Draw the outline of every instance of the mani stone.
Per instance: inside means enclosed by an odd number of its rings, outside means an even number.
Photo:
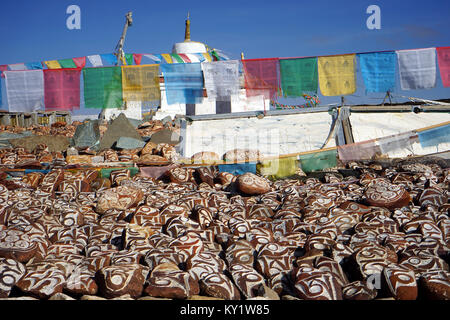
[[[271,190],[270,184],[263,178],[256,175],[252,173],[246,173],[239,176],[236,181],[239,189],[242,192],[249,195],[258,195],[266,193]]]
[[[25,266],[21,263],[12,259],[0,258],[0,298],[7,298],[9,295],[12,288],[22,277],[25,274],[26,270]]]
[[[140,265],[134,264],[129,265],[118,265],[105,267],[98,271],[95,276],[98,287],[103,296],[109,299],[120,297],[126,294],[128,294],[135,299],[141,296],[145,279],[143,275],[142,268]]]
[[[100,213],[104,213],[110,209],[125,210],[134,206],[135,206],[143,199],[144,195],[142,191],[138,189],[129,187],[121,186],[117,186],[119,187],[109,189],[102,191],[98,199],[96,208],[96,212]]]
[[[74,135],[72,139],[73,146],[81,148],[86,147],[92,147],[99,141],[100,137],[100,132],[99,127],[98,120],[91,120],[77,126]]]

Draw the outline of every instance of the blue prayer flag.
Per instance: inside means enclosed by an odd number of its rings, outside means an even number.
[[[25,64],[27,68],[27,69],[32,70],[38,70],[43,69],[42,63],[40,62],[32,62],[28,63],[25,63]]]
[[[226,172],[231,173],[235,175],[240,175],[244,174],[248,172],[256,174],[256,162],[247,162],[249,163],[244,163],[228,164],[218,165],[219,172]]]
[[[395,85],[395,75],[396,69],[395,56],[395,52],[380,52],[376,53],[370,53],[358,54],[360,67],[367,92],[383,92],[392,91]]]
[[[443,126],[424,131],[418,133],[419,140],[421,147],[425,147],[436,146],[441,143],[446,143],[450,142],[450,125],[447,125]]]
[[[179,63],[173,64],[162,64],[160,65],[164,78],[167,101],[168,105],[177,103],[186,104],[192,104],[201,103],[203,96],[203,75],[200,63],[191,63],[189,64]]]
[[[103,66],[104,65],[114,66],[117,65],[117,57],[113,54],[102,54],[100,55],[101,57],[103,62]]]

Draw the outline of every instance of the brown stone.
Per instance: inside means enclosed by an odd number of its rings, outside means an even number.
[[[146,283],[145,293],[151,296],[175,299],[185,299],[190,296],[194,295],[198,295],[200,291],[198,282],[188,273],[180,270],[154,270],[150,276]]]
[[[142,295],[143,287],[145,280],[140,266],[136,264],[129,265],[119,265],[106,267],[100,270],[96,274],[96,283],[98,284],[99,292],[101,292],[103,296],[109,299],[119,297],[128,294],[134,299],[139,297]]]
[[[119,187],[109,189],[102,191],[98,199],[96,209],[96,213],[103,213],[109,209],[113,209],[124,210],[135,206],[143,199],[144,195],[142,191],[138,189],[129,187],[121,186],[117,186]]]
[[[251,195],[258,195],[266,193],[271,190],[270,184],[263,178],[251,173],[246,173],[241,175],[237,178],[236,182],[240,191],[246,194]]]
[[[208,296],[222,299],[227,300],[240,300],[240,294],[238,289],[228,277],[222,273],[215,272],[207,275],[200,280],[200,287],[201,293]]]
[[[385,267],[383,271],[384,280],[387,284],[390,294],[397,300],[416,300],[418,293],[417,285],[414,272],[412,270],[402,266],[394,265],[390,265]]]
[[[0,258],[0,298],[5,298],[9,296],[11,290],[16,283],[22,278],[26,271],[25,266],[21,263],[12,259]]]
[[[384,207],[390,209],[400,208],[408,205],[411,200],[411,198],[409,194],[402,186],[389,183],[384,180],[380,179],[375,179],[369,183],[367,190],[365,192],[366,200],[369,205],[373,206]]]
[[[213,164],[218,161],[220,160],[220,156],[217,153],[208,151],[203,151],[205,152],[199,152],[192,155],[191,160],[194,163],[202,163]]]

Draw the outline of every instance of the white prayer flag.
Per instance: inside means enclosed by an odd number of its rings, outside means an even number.
[[[89,61],[93,66],[94,67],[99,67],[103,66],[103,63],[100,55],[90,55],[92,56],[87,56],[87,57]]]
[[[5,71],[7,98],[10,112],[31,112],[42,109],[44,105],[44,79],[43,70],[28,70],[26,71]]]
[[[400,78],[401,90],[424,89],[434,88],[436,85],[436,48],[425,48],[427,49],[401,50],[397,51]]]
[[[239,94],[239,62],[236,60],[229,60],[227,61],[202,62],[202,68],[204,76],[205,87],[209,98],[213,98],[220,101],[224,99],[229,102],[231,96]]]
[[[8,65],[9,69],[12,71],[17,71],[28,70],[28,69],[24,63],[19,63],[17,64],[12,64]]]

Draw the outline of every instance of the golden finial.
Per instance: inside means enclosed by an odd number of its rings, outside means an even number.
[[[185,42],[192,40],[190,38],[190,13],[188,12],[186,23],[185,32]]]

